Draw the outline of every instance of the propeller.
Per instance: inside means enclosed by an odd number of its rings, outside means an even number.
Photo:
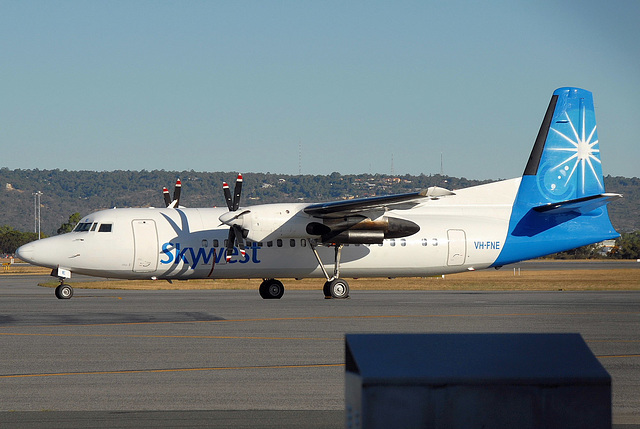
[[[170,198],[169,190],[165,187],[163,187],[163,196],[165,204],[165,207],[172,208],[179,207],[179,203],[181,192],[181,183],[180,179],[177,179],[174,189],[173,199]]]
[[[241,174],[238,174],[232,198],[231,190],[227,182],[223,182],[223,191],[225,199],[229,212],[224,214],[219,218],[222,223],[230,226],[229,234],[227,242],[226,253],[226,261],[229,262],[232,256],[234,245],[236,245],[243,257],[246,255],[242,226],[242,222],[237,222],[243,215],[251,211],[245,210],[237,214],[235,213],[239,208],[243,179]]]

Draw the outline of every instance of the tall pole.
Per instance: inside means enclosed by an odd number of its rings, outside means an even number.
[[[42,239],[41,238],[41,198],[42,192],[40,191],[38,191],[38,236],[38,240]]]
[[[41,212],[40,210],[41,204],[40,204],[42,192],[38,191],[32,194],[34,197],[34,233],[37,233],[38,237],[38,241],[41,237],[41,225],[40,218]]]
[[[34,196],[34,233],[37,233],[37,192],[36,194],[35,192],[31,194]]]

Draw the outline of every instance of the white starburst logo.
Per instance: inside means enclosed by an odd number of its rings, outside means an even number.
[[[599,149],[593,148],[598,144],[598,140],[592,141],[596,131],[596,124],[593,127],[587,138],[585,120],[585,109],[582,109],[582,127],[580,136],[568,114],[565,112],[567,120],[562,122],[568,122],[573,132],[573,138],[568,136],[553,128],[551,129],[571,145],[565,148],[550,148],[550,150],[557,151],[569,152],[569,156],[551,170],[559,168],[562,176],[558,176],[559,181],[564,175],[566,179],[565,186],[568,184],[579,165],[580,167],[581,175],[582,193],[585,189],[585,177],[588,166],[599,186],[602,190],[603,187],[600,181],[599,176],[594,167],[594,162],[601,164],[600,159],[595,154],[600,152]],[[570,169],[571,171],[567,174]]]

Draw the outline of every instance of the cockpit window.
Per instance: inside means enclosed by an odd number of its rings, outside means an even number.
[[[99,228],[99,232],[111,232],[112,230],[112,224],[108,224],[104,223],[105,224],[101,224]]]
[[[92,225],[92,223],[90,222],[88,223],[78,223],[74,229],[73,231],[76,232],[86,232],[90,230]]]

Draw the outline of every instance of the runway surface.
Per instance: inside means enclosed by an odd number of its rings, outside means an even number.
[[[0,282],[0,427],[286,427],[343,428],[344,388],[344,333],[517,332],[579,332],[613,378],[613,419],[615,428],[640,428],[640,292],[354,292],[349,300],[323,300],[321,291],[287,291],[281,300],[262,300],[256,291],[138,291],[76,290],[72,300],[55,300],[52,289],[35,286],[49,277],[2,276]]]

